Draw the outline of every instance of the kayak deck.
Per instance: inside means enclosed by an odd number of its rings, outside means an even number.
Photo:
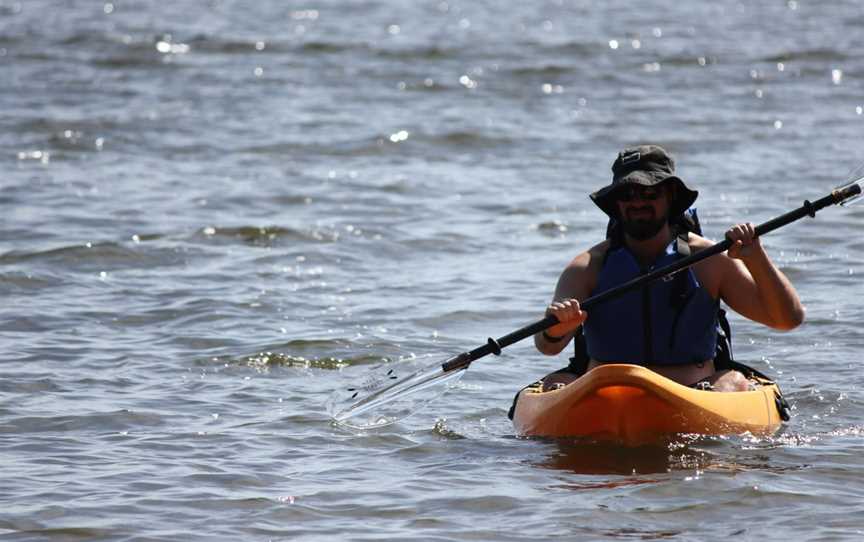
[[[553,437],[585,437],[599,440],[638,444],[654,441],[680,433],[715,435],[750,433],[761,435],[771,434],[779,428],[781,420],[777,405],[780,390],[771,382],[766,382],[752,391],[734,392],[703,391],[681,385],[644,367],[626,364],[610,364],[595,368],[563,388],[543,392],[539,387],[528,387],[519,394],[513,417],[514,427],[519,435]]]

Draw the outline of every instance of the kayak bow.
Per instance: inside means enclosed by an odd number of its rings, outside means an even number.
[[[542,392],[542,385],[529,386],[518,395],[513,421],[517,434],[525,436],[560,437],[582,437],[604,441],[615,441],[632,445],[658,441],[680,433],[716,435],[749,433],[766,436],[777,430],[781,423],[782,396],[776,384],[767,380],[761,380],[754,391],[722,392],[698,390],[677,383],[641,366],[625,364],[611,364],[597,367],[563,388]]]

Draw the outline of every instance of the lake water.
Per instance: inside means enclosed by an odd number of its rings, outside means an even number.
[[[718,239],[733,222],[762,222],[827,193],[864,159],[864,7],[859,1],[568,2],[197,1],[193,2],[0,0],[0,345],[0,540],[521,540],[710,539],[860,540],[864,531],[864,362],[863,207],[833,208],[766,236],[763,244],[796,286],[808,310],[806,324],[785,334],[733,317],[736,357],[776,377],[793,405],[794,417],[776,436],[685,439],[667,447],[635,449],[516,438],[506,413],[514,392],[567,360],[544,358],[526,340],[474,365],[452,391],[414,416],[382,430],[354,434],[332,425],[323,405],[331,393],[381,363],[414,355],[446,358],[539,319],[565,263],[604,235],[605,218],[586,196],[610,181],[610,164],[621,147],[640,142],[661,143],[677,156],[680,175],[701,192],[698,204],[706,236]]]

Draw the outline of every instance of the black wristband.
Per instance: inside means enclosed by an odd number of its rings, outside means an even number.
[[[560,337],[554,337],[550,335],[544,330],[542,333],[542,335],[547,342],[552,343],[556,343],[561,341],[565,338],[564,336]]]

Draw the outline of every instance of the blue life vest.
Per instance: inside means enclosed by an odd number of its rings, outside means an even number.
[[[584,325],[584,331],[588,357],[603,362],[621,362],[645,365],[671,365],[703,362],[715,358],[717,346],[719,301],[713,298],[699,282],[692,268],[674,275],[667,280],[656,281],[642,289],[628,293],[592,308]],[[610,247],[599,275],[597,285],[591,296],[596,295],[626,282],[656,268],[668,265],[682,257],[676,249],[679,239],[675,238],[667,247],[664,254],[647,269],[641,268],[636,258],[625,246]]]

